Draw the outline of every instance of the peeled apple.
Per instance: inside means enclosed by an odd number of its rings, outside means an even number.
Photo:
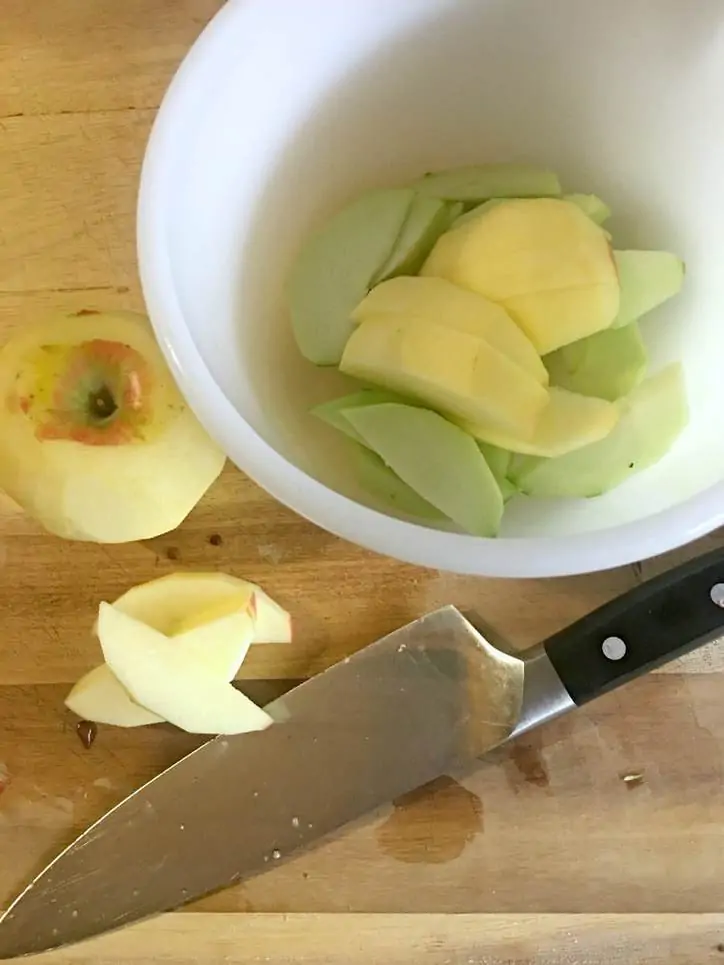
[[[222,471],[226,457],[203,429],[179,393],[145,316],[129,312],[91,313],[58,316],[23,328],[0,349],[0,487],[51,533],[69,539],[109,543],[119,543],[151,538],[177,528]]]

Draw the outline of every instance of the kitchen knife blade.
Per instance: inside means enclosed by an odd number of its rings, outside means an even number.
[[[175,907],[264,870],[351,820],[449,770],[464,767],[495,746],[719,637],[724,629],[724,551],[718,551],[674,569],[613,601],[529,651],[522,660],[495,648],[452,607],[435,612],[394,633],[293,690],[269,707],[279,722],[262,733],[212,739],[121,803],[81,836],[40,874],[0,920],[0,958],[6,959],[68,944]]]

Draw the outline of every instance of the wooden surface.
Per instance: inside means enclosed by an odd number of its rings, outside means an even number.
[[[724,679],[710,675],[653,677],[498,754],[477,768],[389,806],[320,848],[183,912],[42,960],[62,963],[368,963],[458,965],[724,962]],[[319,671],[367,642],[438,604],[452,602],[479,613],[518,648],[529,645],[673,561],[664,559],[612,573],[566,580],[494,583],[424,571],[363,552],[320,531],[279,506],[231,468],[179,531],[148,543],[111,548],[62,542],[45,535],[6,500],[0,510],[0,906],[67,841],[125,794],[196,745],[194,739],[163,727],[126,732],[104,728],[90,751],[82,747],[62,700],[71,682],[98,661],[99,649],[89,633],[98,601],[115,597],[129,586],[176,569],[221,569],[259,581],[294,613],[298,635],[293,647],[257,647],[244,669],[249,678],[295,678]],[[134,196],[145,140],[170,73],[221,0],[2,0],[0,49],[0,335],[53,308],[142,307],[134,256]],[[688,554],[723,542],[714,536]]]

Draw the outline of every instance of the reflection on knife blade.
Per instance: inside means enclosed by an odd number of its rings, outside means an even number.
[[[523,661],[493,648],[454,608],[445,608],[405,627],[282,696],[268,708],[274,717],[288,718],[265,731],[211,740],[132,795],[87,831],[42,873],[0,922],[0,958],[36,952],[85,938],[179,905],[265,869],[352,820],[454,768],[462,766],[508,737],[519,718],[523,690]]]

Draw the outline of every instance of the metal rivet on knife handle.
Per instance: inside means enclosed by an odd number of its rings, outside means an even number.
[[[612,661],[618,661],[624,658],[627,652],[627,646],[623,638],[612,636],[606,638],[603,642],[602,647],[602,651],[605,657]]]

